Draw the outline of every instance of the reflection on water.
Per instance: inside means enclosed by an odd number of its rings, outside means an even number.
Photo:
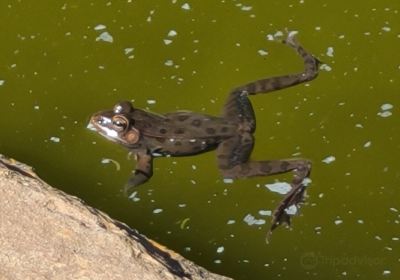
[[[398,185],[400,177],[396,156],[400,148],[398,118],[400,99],[398,94],[400,66],[396,51],[400,46],[399,2],[395,1],[354,3],[295,1],[172,1],[63,1],[5,1],[1,3],[0,16],[3,23],[0,48],[0,85],[1,119],[0,152],[34,165],[41,176],[54,185],[81,198],[213,271],[241,279],[294,278],[358,278],[363,279],[398,278],[400,209]],[[320,76],[313,82],[265,96],[251,98],[258,118],[254,159],[304,157],[314,161],[307,201],[294,221],[292,229],[279,228],[273,235],[270,244],[265,245],[265,235],[270,223],[270,212],[281,198],[281,194],[271,192],[266,185],[290,180],[290,175],[224,182],[216,167],[214,153],[185,158],[166,158],[155,160],[155,176],[149,183],[138,188],[130,201],[120,192],[134,165],[125,150],[86,129],[88,118],[93,112],[110,107],[120,100],[133,100],[135,106],[161,113],[183,109],[218,115],[230,89],[249,81],[267,76],[286,74],[302,70],[301,62],[291,50],[268,39],[286,30],[298,30],[301,43],[326,63]]]

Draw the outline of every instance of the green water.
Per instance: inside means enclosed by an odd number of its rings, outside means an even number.
[[[400,171],[399,80],[400,68],[400,2],[396,0],[376,1],[268,1],[169,1],[165,0],[100,1],[2,0],[0,4],[0,152],[35,166],[39,175],[54,186],[79,197],[212,271],[240,279],[341,279],[398,279],[400,275]],[[302,62],[290,48],[267,40],[267,35],[286,30],[299,30],[299,41],[332,68],[307,86],[303,85],[272,94],[252,98],[258,121],[254,159],[276,159],[294,156],[310,158],[313,162],[312,184],[309,189],[307,202],[294,220],[292,229],[279,228],[274,233],[270,244],[265,244],[265,235],[271,218],[259,214],[259,210],[272,210],[282,197],[263,186],[276,180],[290,180],[290,175],[236,181],[226,185],[220,178],[213,152],[194,157],[157,159],[155,163],[155,176],[138,190],[136,202],[125,199],[120,190],[134,165],[123,148],[105,140],[85,128],[89,117],[93,112],[111,107],[118,100],[133,99],[135,105],[161,113],[181,109],[218,114],[230,89],[249,81],[266,76],[291,73],[302,69]],[[242,220],[248,214],[267,221],[263,226],[249,225]],[[111,34],[113,42],[95,40],[104,32]],[[102,163],[102,159],[113,159],[121,165],[120,169],[113,163]],[[332,155],[336,159],[328,164],[322,161]],[[167,36],[172,29],[177,36]]]

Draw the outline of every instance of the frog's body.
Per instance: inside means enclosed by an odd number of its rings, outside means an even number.
[[[285,210],[289,207],[298,205],[303,199],[305,188],[303,181],[309,174],[311,170],[311,163],[305,159],[297,159],[254,161],[249,160],[254,144],[254,134],[256,124],[254,112],[248,96],[260,93],[265,93],[296,85],[314,79],[318,73],[318,65],[319,61],[301,47],[292,36],[288,36],[285,43],[295,49],[304,61],[305,69],[302,73],[263,79],[237,88],[231,92],[220,116],[212,116],[185,111],[181,111],[160,115],[132,107],[130,102],[120,102],[111,110],[103,111],[93,115],[90,122],[91,127],[105,137],[121,144],[128,148],[136,155],[137,165],[134,175],[129,181],[125,190],[129,193],[132,188],[146,182],[153,174],[152,161],[155,156],[188,156],[216,149],[217,154],[218,166],[225,178],[233,178],[259,176],[264,176],[293,171],[292,189],[286,196],[274,212],[271,230],[283,222],[290,223],[290,216]]]

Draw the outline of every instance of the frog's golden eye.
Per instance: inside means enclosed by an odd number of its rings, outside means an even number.
[[[120,132],[126,130],[128,126],[128,121],[126,117],[119,115],[117,115],[112,118],[112,122],[115,129],[116,130]]]

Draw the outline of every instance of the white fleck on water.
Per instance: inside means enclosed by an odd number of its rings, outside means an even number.
[[[221,246],[217,248],[217,253],[220,254],[224,252],[224,248],[225,247]]]
[[[163,40],[165,45],[168,45],[172,43],[173,41],[169,39],[165,39]]]
[[[243,11],[248,11],[252,10],[253,7],[251,6],[242,6],[241,9]]]
[[[382,273],[382,275],[390,275],[391,273],[391,271],[389,270],[384,270]]]
[[[96,39],[96,41],[102,41],[106,42],[113,43],[113,41],[114,41],[112,36],[106,31],[104,32],[102,32]]]
[[[383,28],[382,26],[382,30],[386,32],[390,32],[391,30],[392,29],[388,26],[384,26]]]
[[[320,69],[324,71],[329,72],[332,70],[332,67],[326,64],[322,64],[321,66],[320,64]]]
[[[154,214],[158,214],[164,211],[162,210],[164,209],[156,208],[158,209],[154,209],[153,212]]]
[[[266,184],[265,187],[267,187],[270,191],[275,192],[281,194],[287,194],[291,189],[292,188],[290,184],[286,182],[275,182],[277,183],[270,184]]]
[[[271,216],[272,215],[272,211],[270,210],[259,210],[259,215],[266,216]]]
[[[251,214],[247,214],[243,220],[246,223],[250,226],[255,225],[262,225],[266,223],[267,222],[263,219],[257,219],[253,216]]]
[[[232,220],[228,220],[227,223],[229,225],[235,224],[237,222],[235,220],[231,219]]]
[[[173,66],[174,64],[175,63],[171,60],[166,60],[168,61],[165,61],[164,65],[168,66],[169,67]]]
[[[327,56],[332,57],[334,56],[334,51],[333,47],[328,47],[326,53]]]
[[[372,141],[369,141],[364,144],[364,148],[366,148],[370,147],[372,143],[370,142]]]
[[[382,111],[385,111],[393,109],[394,106],[393,105],[389,103],[384,103],[386,104],[382,104],[380,108],[381,108]]]
[[[264,56],[268,55],[268,51],[261,49],[259,51],[258,49],[258,54],[262,56]]]
[[[147,102],[147,104],[151,105],[156,104],[156,100],[150,99],[149,99],[145,102]]]
[[[60,142],[60,138],[58,137],[52,136],[51,138],[50,136],[50,141],[54,142],[55,143],[59,143]]]
[[[180,7],[184,10],[190,10],[191,8],[189,4],[187,3],[185,3]]]
[[[229,178],[224,178],[223,181],[225,184],[232,184],[233,183],[233,179]]]
[[[376,114],[382,117],[382,118],[386,118],[391,116],[392,114],[392,112],[390,111],[386,111],[382,112],[379,112]]]
[[[4,80],[0,80],[0,86],[4,85],[5,81]]]
[[[127,55],[133,52],[134,50],[134,48],[132,47],[128,48],[125,48],[124,51],[125,55]]]
[[[173,30],[171,30],[169,31],[167,36],[170,37],[174,37],[178,34],[177,31]]]
[[[284,210],[288,215],[294,215],[296,214],[298,210],[296,206],[297,205],[292,205],[290,206]]]
[[[106,29],[106,26],[102,24],[98,24],[98,25],[94,27],[94,31],[95,29],[97,31]]]
[[[343,220],[339,219],[338,219],[333,222],[337,225],[344,223],[343,222]]]
[[[329,156],[327,157],[321,161],[327,164],[329,164],[335,161],[337,159],[333,156]]]

